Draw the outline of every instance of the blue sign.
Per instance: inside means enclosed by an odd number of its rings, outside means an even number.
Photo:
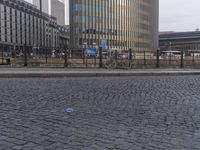
[[[87,54],[90,55],[96,55],[97,54],[96,49],[87,49]]]
[[[106,39],[102,39],[102,50],[106,50],[107,48],[107,43]]]

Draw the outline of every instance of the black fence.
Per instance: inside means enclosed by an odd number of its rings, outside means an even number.
[[[52,49],[35,49],[30,51],[24,48],[19,51],[8,51],[0,50],[0,65],[12,67],[52,67],[81,68],[103,68],[118,69],[141,68],[188,68],[186,67],[193,68],[200,68],[200,52],[196,51],[192,52],[175,51],[161,52],[158,50],[154,52],[148,51],[135,51],[131,49],[127,51],[128,50],[120,51],[116,50],[104,51],[100,48],[93,53],[89,53],[85,50],[69,49],[64,49],[58,50]]]

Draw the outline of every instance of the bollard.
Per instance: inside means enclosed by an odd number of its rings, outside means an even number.
[[[160,62],[159,58],[160,54],[160,50],[158,48],[156,55],[157,53],[156,58],[156,68],[159,68],[160,66]]]
[[[179,67],[184,68],[184,64],[183,55],[184,54],[183,51],[182,49],[181,54],[181,66]]]
[[[102,47],[99,47],[99,67],[102,68],[103,67],[102,56]]]

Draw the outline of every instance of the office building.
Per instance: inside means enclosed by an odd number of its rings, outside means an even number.
[[[168,50],[177,51],[182,51],[180,50],[187,51],[199,51],[200,53],[200,31],[194,31],[192,32],[164,32],[160,33],[159,38],[159,46],[161,51],[170,51]]]
[[[49,14],[42,13],[33,5],[23,0],[0,0],[0,44],[2,49],[12,51],[22,50],[24,45],[30,48],[31,49],[36,47],[39,48],[58,48],[59,46],[59,33],[58,35],[59,30],[58,30],[56,18],[48,15]]]
[[[65,17],[66,11],[65,7],[66,3],[65,0],[41,0],[41,3],[40,0],[33,0],[33,4],[37,6],[38,9],[42,9],[42,11],[48,14],[57,18],[57,23],[60,25],[65,25]]]
[[[94,47],[101,46],[106,49],[129,50],[127,49],[131,48],[136,51],[155,51],[158,47],[158,6],[158,0],[70,0],[70,29],[71,33],[70,38],[70,44],[71,48],[80,49],[86,47]]]

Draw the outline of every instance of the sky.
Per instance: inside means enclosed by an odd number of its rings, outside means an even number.
[[[199,28],[200,30],[200,0],[159,0],[160,2],[160,31],[195,31],[195,29]]]
[[[195,31],[198,27],[200,30],[200,0],[159,0],[160,4],[160,9],[159,26],[160,26],[159,30],[162,31]],[[66,14],[66,22],[68,22],[69,16],[70,15]],[[30,2],[35,0],[26,0]],[[69,0],[65,0],[67,1]]]

